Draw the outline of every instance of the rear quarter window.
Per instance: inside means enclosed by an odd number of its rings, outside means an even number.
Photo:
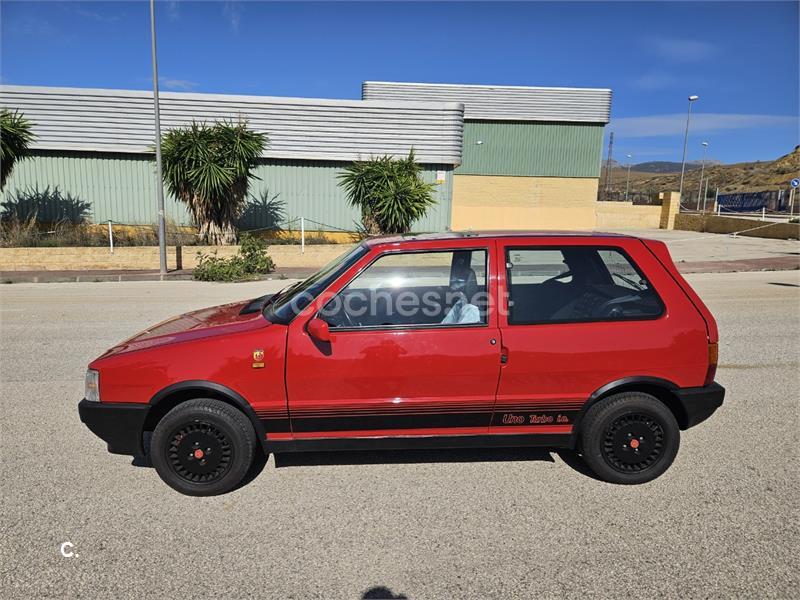
[[[642,272],[622,249],[613,247],[564,246],[541,248],[509,248],[506,254],[508,293],[508,320],[511,325],[654,319],[664,314],[664,304]]]

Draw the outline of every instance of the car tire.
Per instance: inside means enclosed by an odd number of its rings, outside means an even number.
[[[181,493],[193,496],[209,496],[223,494],[236,488],[244,479],[253,463],[256,453],[257,437],[251,422],[240,410],[221,401],[210,399],[194,399],[178,405],[164,416],[155,428],[151,444],[151,460],[161,479],[171,487]]]
[[[591,406],[583,419],[580,435],[582,456],[589,468],[602,480],[619,484],[641,484],[657,478],[669,468],[678,452],[680,441],[680,429],[672,412],[656,398],[648,394],[639,392],[625,392],[608,397]]]

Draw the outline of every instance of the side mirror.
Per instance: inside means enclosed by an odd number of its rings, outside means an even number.
[[[307,330],[310,336],[315,339],[322,342],[331,342],[331,335],[328,323],[317,317],[315,317],[308,322],[307,326]]]

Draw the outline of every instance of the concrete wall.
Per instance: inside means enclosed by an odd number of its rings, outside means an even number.
[[[453,192],[451,226],[453,230],[480,229],[592,229],[595,225],[595,214],[598,180],[593,178],[530,177],[473,175],[455,175],[453,179]]]
[[[783,222],[779,223],[771,223],[753,219],[694,214],[678,214],[675,220],[675,229],[690,231],[725,234],[736,233],[743,236],[776,239],[800,239],[800,224]]]
[[[106,247],[74,247],[0,248],[0,271],[69,270],[151,270],[159,268],[158,247],[117,247],[112,255]],[[307,246],[302,254],[298,245],[285,245],[269,246],[268,251],[277,267],[286,268],[308,267],[319,268],[350,249],[353,245],[334,244]],[[238,250],[238,246],[211,247],[195,246],[172,247],[167,248],[168,268],[195,268],[198,252],[212,253],[216,250],[219,257],[233,256]]]

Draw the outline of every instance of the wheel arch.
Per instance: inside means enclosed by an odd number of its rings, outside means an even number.
[[[260,444],[263,450],[266,437],[264,427],[252,407],[243,396],[224,385],[214,382],[202,380],[189,380],[170,385],[158,392],[149,400],[150,408],[143,427],[143,432],[152,432],[163,417],[171,410],[186,401],[198,398],[208,398],[221,401],[240,410],[247,416],[254,428]]]
[[[675,417],[681,430],[687,429],[688,423],[688,417],[674,390],[680,389],[675,383],[661,378],[645,376],[637,376],[624,378],[607,383],[592,393],[576,418],[573,425],[572,440],[573,446],[577,443],[582,421],[586,413],[591,407],[609,396],[623,392],[631,392],[636,391],[649,394],[661,401],[672,413]]]

